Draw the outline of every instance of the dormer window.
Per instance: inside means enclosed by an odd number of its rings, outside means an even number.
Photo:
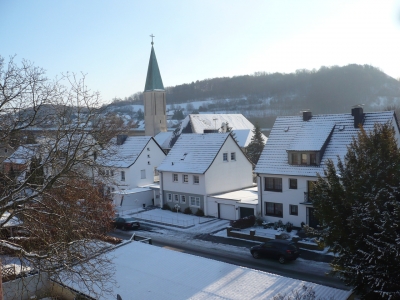
[[[307,165],[308,163],[308,155],[305,153],[301,153],[301,164],[303,165]]]
[[[288,158],[289,162],[289,164],[294,165],[318,165],[318,152],[289,152]]]

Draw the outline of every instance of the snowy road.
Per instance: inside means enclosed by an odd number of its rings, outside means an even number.
[[[126,232],[115,230],[111,235],[125,239],[129,239],[133,233],[138,235],[152,238],[153,245],[169,249],[216,260],[232,264],[277,274],[291,278],[304,280],[336,288],[350,290],[341,281],[325,274],[330,270],[329,264],[322,262],[311,261],[300,258],[293,262],[289,262],[283,265],[279,264],[276,260],[268,259],[255,260],[251,255],[248,247],[243,247],[201,240],[195,237],[203,233],[215,232],[227,226],[227,221],[219,221],[188,229],[168,228],[142,223],[142,230]]]

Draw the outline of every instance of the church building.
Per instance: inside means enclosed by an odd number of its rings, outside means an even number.
[[[151,45],[152,45],[146,80],[145,88],[143,93],[144,101],[145,136],[156,136],[158,133],[167,131],[166,116],[166,92],[164,88],[161,76],[156,57],[152,40]]]

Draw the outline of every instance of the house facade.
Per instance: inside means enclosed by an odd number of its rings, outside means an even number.
[[[97,161],[102,167],[99,171],[108,192],[113,193],[115,205],[121,205],[123,195],[130,195],[135,194],[132,190],[136,189],[137,193],[146,192],[141,187],[152,184],[157,181],[159,177],[156,168],[165,159],[165,154],[153,137],[147,136],[132,136],[120,135],[112,140],[113,145]],[[140,205],[144,201],[140,195],[132,196],[140,199]],[[153,204],[146,199],[146,204]]]
[[[390,122],[394,127],[398,142],[400,135],[396,116],[393,111],[364,113],[362,107],[356,107],[348,114],[322,115],[312,115],[311,111],[306,111],[300,116],[292,116],[278,117],[273,127],[266,145],[255,169],[258,178],[259,196],[259,209],[264,219],[269,222],[276,222],[280,220],[284,223],[290,222],[295,226],[301,226],[302,222],[313,227],[318,226],[318,221],[315,217],[311,193],[314,183],[317,179],[317,174],[324,175],[324,169],[328,159],[332,160],[336,166],[339,156],[342,160],[347,152],[347,147],[360,130],[359,124],[367,131],[372,130],[375,123],[383,124]]]
[[[187,134],[181,135],[158,169],[160,173],[160,191],[162,204],[167,204],[171,207],[178,206],[181,211],[189,206],[194,214],[199,208],[207,215],[218,217],[221,213],[215,201],[208,201],[208,195],[237,190],[253,186],[252,177],[252,164],[244,154],[236,142],[229,133],[209,133],[207,134]]]

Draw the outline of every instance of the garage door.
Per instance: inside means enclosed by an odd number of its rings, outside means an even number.
[[[232,220],[236,220],[236,210],[234,205],[220,204],[219,205],[219,218],[221,219]]]

